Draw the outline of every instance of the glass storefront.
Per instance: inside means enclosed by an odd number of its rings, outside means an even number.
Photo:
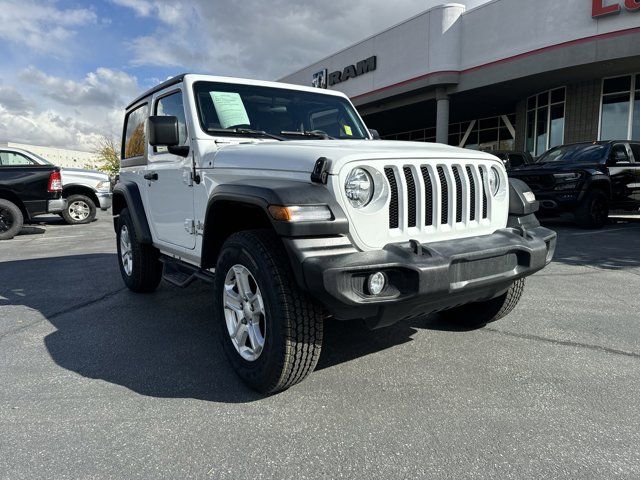
[[[619,77],[603,79],[600,127],[600,140],[619,140],[640,139],[640,74],[638,75],[628,75]]]
[[[500,116],[449,124],[449,145],[478,150],[512,150],[515,146],[514,129],[516,114],[509,114]],[[425,128],[383,136],[384,139],[393,140],[402,140],[436,142],[436,128]]]
[[[550,148],[560,145],[564,142],[565,110],[566,90],[567,88],[563,87],[541,93],[528,98],[527,105],[526,148],[528,152],[535,156],[540,155]]]

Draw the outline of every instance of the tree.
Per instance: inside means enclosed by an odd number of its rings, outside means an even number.
[[[95,151],[97,156],[97,160],[100,164],[99,169],[110,175],[110,177],[114,177],[118,174],[120,167],[120,158],[119,153],[120,149],[113,137],[104,135],[99,141],[98,145]]]

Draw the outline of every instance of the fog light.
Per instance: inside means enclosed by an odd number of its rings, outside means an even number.
[[[369,276],[367,284],[369,294],[374,295],[379,295],[383,291],[386,286],[387,280],[385,274],[381,272],[377,272]]]

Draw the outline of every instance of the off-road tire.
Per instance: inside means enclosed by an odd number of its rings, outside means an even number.
[[[128,209],[124,208],[121,212],[118,218],[117,227],[117,254],[120,271],[124,282],[129,289],[137,293],[146,293],[153,292],[158,286],[162,278],[163,266],[159,259],[159,251],[151,245],[142,244],[138,241]],[[131,249],[132,267],[130,275],[125,270],[122,254],[121,236],[124,228],[125,226],[129,234]]]
[[[22,212],[18,206],[8,200],[0,199],[0,215],[3,217],[0,220],[0,240],[7,240],[11,239],[21,231],[24,220]]]
[[[305,292],[301,291],[295,281],[287,255],[279,238],[270,230],[251,230],[237,233],[228,238],[224,244],[217,262],[214,286],[214,314],[219,330],[223,349],[236,374],[249,386],[260,393],[271,394],[285,390],[306,378],[314,369],[320,356],[323,333],[323,319],[322,310]],[[264,347],[259,357],[253,361],[248,361],[239,354],[231,340],[225,319],[223,293],[226,275],[234,265],[242,265],[253,275],[263,298],[265,313],[266,331]]]
[[[576,210],[575,215],[576,222],[583,228],[600,229],[605,225],[608,219],[609,211],[609,203],[606,195],[601,190],[593,190],[588,192],[583,200]]]
[[[441,313],[442,317],[448,321],[470,328],[480,328],[488,324],[496,321],[506,316],[515,308],[523,294],[525,283],[525,278],[515,281],[505,293],[493,299],[486,301],[473,303],[447,310]]]
[[[96,206],[92,199],[84,195],[79,194],[75,194],[67,197],[67,207],[60,214],[67,224],[74,225],[91,223],[96,218]],[[85,205],[89,210],[88,217],[81,219],[74,218],[73,214],[71,211],[76,203]]]

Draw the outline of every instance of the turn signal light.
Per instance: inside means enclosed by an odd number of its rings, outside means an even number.
[[[299,222],[322,221],[328,221],[332,219],[332,215],[329,207],[325,205],[309,206],[279,206],[271,205],[268,208],[270,214],[274,220],[295,223]]]

